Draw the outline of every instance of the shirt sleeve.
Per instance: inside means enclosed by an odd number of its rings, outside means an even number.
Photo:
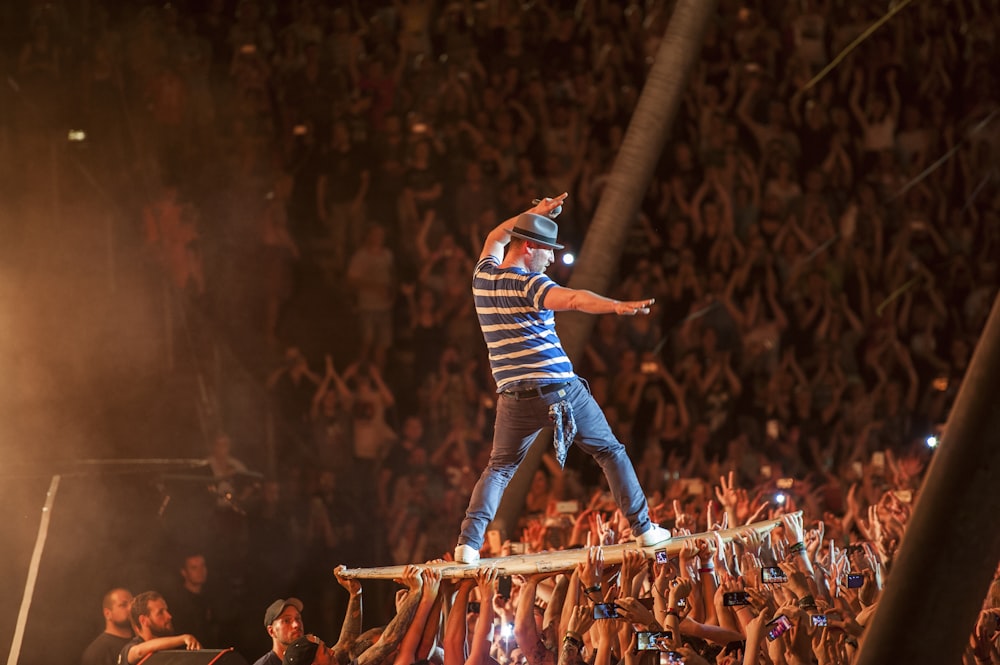
[[[525,284],[525,297],[527,297],[537,311],[545,310],[544,301],[546,295],[550,289],[557,285],[555,282],[542,273],[539,273],[532,276]]]

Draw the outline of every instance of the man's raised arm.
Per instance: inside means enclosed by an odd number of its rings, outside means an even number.
[[[480,261],[489,256],[495,257],[500,262],[503,257],[504,249],[511,239],[511,233],[516,223],[518,215],[506,220],[493,229],[488,235],[479,258]],[[565,192],[556,197],[543,199],[524,212],[547,216],[562,205],[569,194]]]

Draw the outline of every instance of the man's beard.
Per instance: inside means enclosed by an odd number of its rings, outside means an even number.
[[[131,632],[132,626],[130,619],[126,619],[126,620],[118,622],[113,622],[115,627],[122,630],[126,630]]]
[[[547,258],[542,258],[534,261],[528,266],[531,272],[541,273],[545,273],[548,265],[548,261]]]
[[[288,631],[287,635],[284,640],[281,640],[281,642],[285,647],[289,646],[306,633],[301,629],[297,631]]]
[[[163,626],[161,627],[153,625],[150,626],[150,631],[153,637],[170,637],[175,635],[172,622],[168,622]]]

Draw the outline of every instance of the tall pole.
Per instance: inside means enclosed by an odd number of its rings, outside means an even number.
[[[1000,557],[1000,531],[996,524],[996,510],[1000,502],[1000,408],[996,407],[1000,388],[1000,299],[998,295],[972,358],[894,562],[888,582],[860,650],[858,665],[959,663]]]
[[[636,218],[684,94],[688,77],[700,55],[705,31],[716,10],[717,0],[678,0],[630,122],[580,253],[569,286],[603,293],[608,290],[620,259],[627,231]],[[494,527],[507,528],[516,523],[535,472],[552,438],[547,430],[532,445],[518,471],[511,480],[498,509]],[[575,361],[581,357],[594,323],[594,316],[563,311],[558,317],[557,330],[569,357]]]

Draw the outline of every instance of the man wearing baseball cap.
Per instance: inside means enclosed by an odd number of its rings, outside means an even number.
[[[541,429],[553,425],[556,459],[563,465],[569,446],[576,443],[601,466],[620,511],[628,518],[633,534],[643,547],[669,540],[669,531],[650,521],[646,498],[624,446],[616,438],[584,380],[578,378],[556,332],[554,312],[572,310],[592,314],[647,315],[654,300],[622,301],[601,296],[591,291],[560,286],[544,274],[559,248],[557,217],[567,195],[540,200],[529,210],[500,224],[488,234],[473,275],[473,294],[477,314],[488,351],[492,371],[499,395],[490,460],[473,491],[455,551],[456,562],[477,564],[487,525],[493,519],[507,485]]]
[[[320,639],[313,635],[306,635],[299,638],[287,647],[282,661],[282,665],[335,665],[337,662],[331,649],[324,644]]]
[[[304,605],[296,598],[275,600],[267,609],[264,616],[265,629],[272,639],[272,649],[256,661],[253,665],[281,665],[287,649],[304,635],[304,628],[301,613]]]

